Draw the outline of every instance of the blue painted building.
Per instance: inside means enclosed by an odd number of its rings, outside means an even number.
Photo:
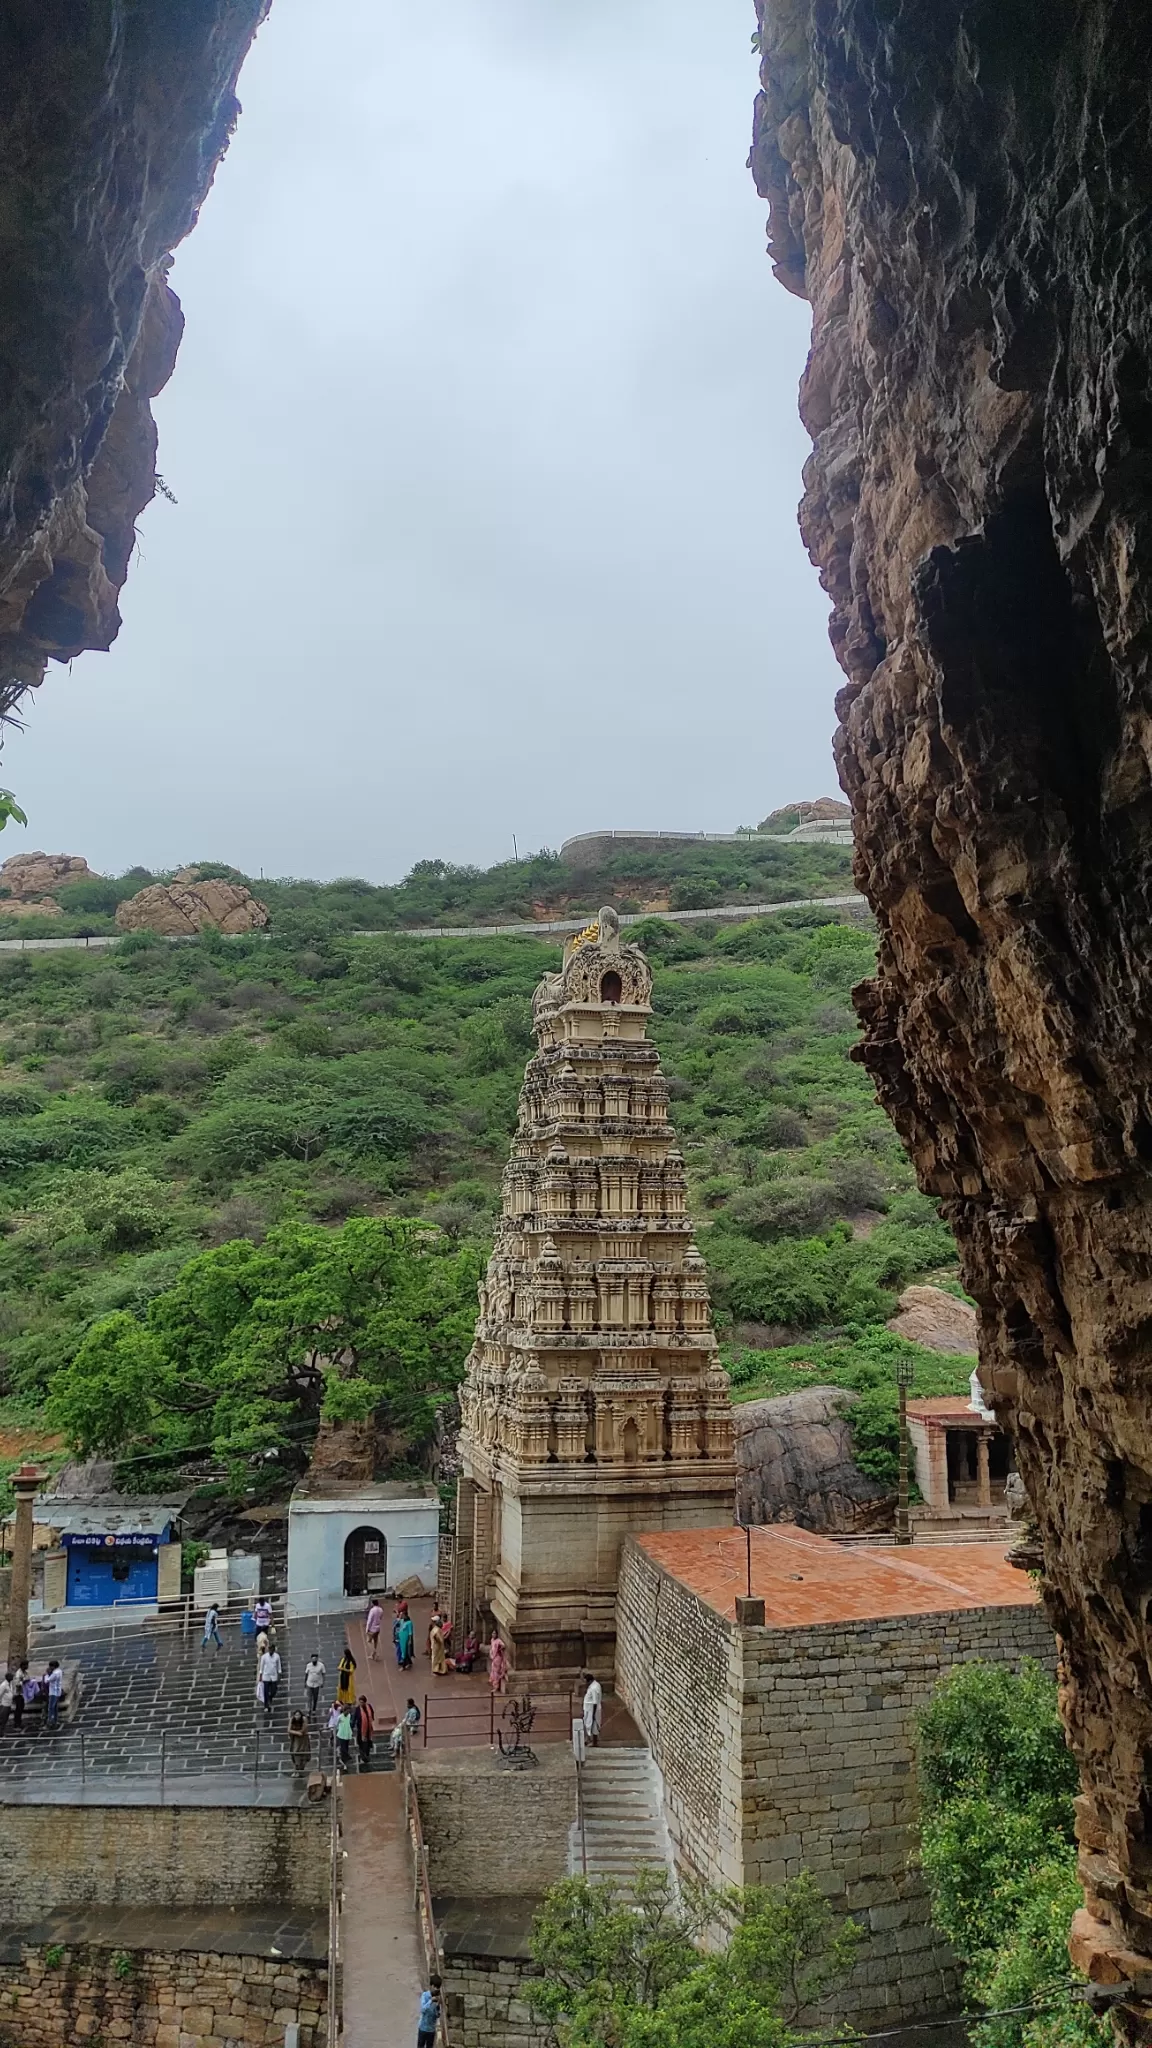
[[[33,1509],[35,1554],[40,1570],[39,1598],[34,1594],[31,1612],[60,1614],[60,1610],[123,1609],[126,1616],[145,1614],[162,1601],[179,1598],[181,1581],[180,1517],[184,1499],[134,1499],[117,1496],[83,1501],[46,1493],[37,1498]]]

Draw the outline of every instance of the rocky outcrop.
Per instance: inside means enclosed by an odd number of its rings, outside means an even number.
[[[5,914],[11,914],[14,905],[36,903],[64,883],[96,879],[83,857],[47,854],[38,851],[11,856],[0,865],[0,891],[4,892]]]
[[[154,493],[156,438],[149,403],[170,376],[183,323],[178,302],[166,283],[171,251],[192,226],[238,111],[234,91],[239,66],[268,0],[133,0],[117,7],[79,0],[62,9],[18,0],[5,10],[0,90],[0,271],[0,356],[5,368],[0,412],[0,716],[42,679],[47,661],[110,645],[119,625],[117,599],[135,539],[135,518]]]
[[[978,1324],[976,1312],[971,1305],[941,1289],[928,1285],[911,1285],[899,1297],[898,1314],[887,1322],[888,1329],[910,1341],[941,1353],[975,1356],[978,1348]]]
[[[737,1469],[737,1518],[759,1524],[788,1521],[820,1533],[843,1533],[885,1526],[891,1523],[891,1498],[882,1486],[862,1473],[855,1463],[849,1410],[858,1397],[845,1389],[814,1385],[797,1393],[738,1404],[733,1407]]]
[[[213,879],[178,885],[150,885],[116,907],[116,924],[124,932],[146,930],[167,937],[188,937],[209,928],[231,936],[264,928],[268,924],[269,913],[246,886]]]
[[[765,0],[752,167],[771,208],[770,245],[778,277],[813,304],[813,348],[800,396],[812,443],[801,527],[832,601],[832,639],[845,673],[836,756],[855,816],[857,877],[880,927],[878,975],[858,992],[866,1065],[914,1161],[921,1188],[941,1200],[959,1239],[965,1285],[979,1304],[982,1372],[999,1414],[1011,1425],[1043,1544],[1047,1606],[1063,1643],[1065,1715],[1087,1788],[1079,1811],[1090,1924],[1077,1949],[1093,1972],[1128,1975],[1108,1954],[1152,1958],[1152,1046],[1152,392],[1152,172],[1148,103],[1152,16],[1114,0],[1059,0],[1041,12],[1012,0],[912,0],[890,9],[848,0]],[[1143,2006],[1128,2029],[1152,2027]]]

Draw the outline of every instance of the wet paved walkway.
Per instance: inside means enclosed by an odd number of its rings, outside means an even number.
[[[423,1943],[413,1900],[413,1867],[405,1820],[403,1775],[396,1771],[347,1776],[343,1781],[344,1895],[341,1923],[343,1978],[343,2048],[412,2048],[424,1979]]]
[[[240,1910],[186,1908],[179,1911],[133,1909],[61,1911],[41,1921],[0,1930],[0,1963],[20,1962],[23,1946],[39,1947],[88,1945],[119,1950],[184,1951],[253,1956],[275,1955],[298,1960],[325,1961],[328,1948],[328,1912],[245,1908]]]

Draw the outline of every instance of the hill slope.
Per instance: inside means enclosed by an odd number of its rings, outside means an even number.
[[[525,938],[422,942],[401,937],[350,938],[318,913],[281,912],[270,939],[202,939],[176,948],[137,935],[109,954],[0,955],[0,1416],[34,1418],[53,1373],[70,1361],[87,1327],[114,1309],[137,1315],[173,1284],[196,1252],[295,1218],[334,1226],[349,1216],[392,1213],[433,1219],[452,1241],[487,1248],[530,1038],[530,993],[559,948]],[[922,1197],[863,1071],[849,1057],[857,1035],[847,993],[872,963],[870,934],[814,909],[707,931],[651,922],[635,931],[655,969],[653,1033],[668,1074],[699,1232],[737,1385],[801,1383],[804,1368],[763,1348],[822,1333],[841,1348],[818,1352],[838,1374],[875,1358],[852,1350],[893,1311],[895,1292],[913,1278],[952,1268],[951,1236]],[[967,1371],[931,1360],[924,1391],[937,1391],[940,1372],[964,1385]]]

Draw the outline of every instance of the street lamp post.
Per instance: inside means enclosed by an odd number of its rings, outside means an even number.
[[[895,1371],[898,1393],[899,1417],[899,1470],[896,1539],[897,1544],[906,1545],[912,1542],[909,1518],[909,1478],[910,1450],[907,1423],[907,1392],[914,1379],[914,1362],[906,1357],[896,1360]]]

